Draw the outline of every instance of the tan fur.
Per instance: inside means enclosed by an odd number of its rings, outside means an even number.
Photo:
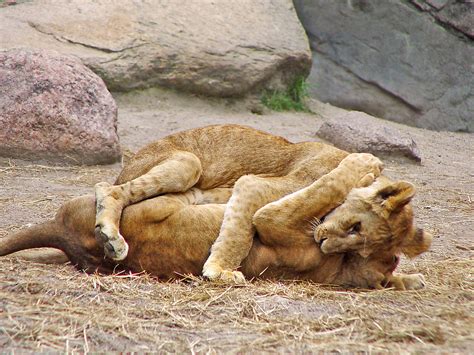
[[[425,286],[422,275],[393,275],[400,251],[412,256],[429,248],[430,236],[413,228],[413,217],[406,194],[406,183],[393,183],[381,177],[372,185],[349,192],[354,188],[369,185],[380,172],[380,161],[369,154],[350,154],[336,167],[308,186],[262,207],[252,217],[253,240],[248,254],[241,264],[242,275],[232,270],[226,270],[219,276],[237,281],[244,275],[248,278],[259,277],[268,278],[306,279],[316,282],[370,288],[394,287],[398,289],[416,289]],[[137,272],[144,270],[165,279],[177,278],[185,274],[200,275],[210,249],[218,236],[226,210],[224,204],[210,204],[210,202],[225,202],[231,194],[231,188],[203,190],[194,188],[184,193],[169,194],[146,200],[126,207],[119,226],[129,246],[128,255],[119,265],[104,257],[103,247],[96,241],[94,230],[95,202],[91,196],[77,198],[63,205],[54,220],[0,239],[0,256],[20,250],[37,247],[53,247],[64,251],[70,260],[80,268],[91,272],[97,270],[104,272],[118,271],[120,267]],[[351,238],[348,234],[348,226],[352,216],[357,216],[362,223],[361,234],[365,229],[365,222],[376,233],[366,235],[364,244],[339,243],[337,248],[329,249],[328,241]],[[326,215],[326,220],[314,230],[311,222]],[[390,204],[391,213],[385,214],[387,198],[400,202]],[[371,251],[367,257],[360,256],[367,250]]]
[[[224,278],[239,266],[250,250],[253,235],[252,216],[259,208],[288,194],[307,186],[323,175],[334,169],[348,153],[330,146],[313,142],[293,144],[284,139],[247,127],[232,125],[217,125],[181,132],[164,138],[143,148],[124,169],[113,186],[103,183],[96,185],[97,214],[96,219],[96,228],[103,242],[106,255],[116,261],[124,260],[128,252],[128,246],[118,230],[122,209],[126,206],[154,196],[172,192],[184,192],[193,186],[205,190],[218,187],[235,187],[227,208],[218,238],[204,267],[204,274],[211,279]]]
[[[284,196],[300,190],[335,168],[348,153],[330,146],[314,142],[293,144],[284,139],[247,127],[232,125],[216,125],[182,132],[166,137],[142,149],[122,171],[114,186],[103,183],[96,185],[96,224],[97,232],[104,245],[105,254],[110,258],[117,261],[123,260],[128,254],[128,245],[119,232],[119,221],[124,207],[151,197],[172,192],[185,192],[192,186],[205,190],[220,187],[235,186],[231,198],[226,208],[222,225],[209,257],[203,268],[203,274],[210,279],[232,279],[243,282],[243,276],[235,270],[249,253],[254,233],[252,217],[258,209]]]

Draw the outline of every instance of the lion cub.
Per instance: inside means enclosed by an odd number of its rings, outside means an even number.
[[[262,207],[252,216],[253,240],[249,253],[240,266],[240,271],[224,272],[221,276],[233,281],[242,281],[243,277],[252,278],[305,279],[321,283],[370,288],[394,287],[398,289],[417,289],[424,286],[424,278],[420,275],[393,275],[401,252],[413,257],[428,249],[431,239],[430,235],[414,227],[412,210],[409,203],[414,193],[413,185],[403,182],[392,182],[381,177],[372,183],[379,170],[379,162],[368,154],[350,154],[337,167],[308,186]],[[118,263],[104,258],[103,248],[97,242],[94,234],[95,201],[92,196],[79,197],[68,202],[59,210],[55,219],[0,239],[0,256],[20,250],[38,247],[55,247],[65,252],[68,259],[82,269],[89,271],[113,272],[122,268],[136,272],[145,271],[165,279],[176,278],[186,274],[200,275],[210,249],[215,242],[227,209],[224,204],[232,194],[230,187],[204,190],[193,188],[184,193],[169,194],[146,200],[128,207],[124,211],[120,227],[129,247],[128,257]],[[324,221],[314,228],[314,221],[325,217]],[[234,244],[236,250],[241,246]]]
[[[282,138],[247,127],[235,125],[215,125],[177,133],[156,141],[139,151],[121,172],[115,185],[100,183],[96,185],[96,227],[104,246],[105,254],[111,259],[117,261],[123,260],[128,254],[128,245],[119,231],[120,218],[124,207],[154,196],[170,193],[184,192],[193,187],[206,191],[218,187],[234,187],[218,237],[204,268],[204,274],[211,279],[219,279],[226,272],[235,270],[247,255],[252,244],[253,232],[252,217],[258,209],[271,202],[307,186],[335,168],[349,154],[331,146],[315,142],[291,143]],[[236,243],[240,248],[233,248]]]
[[[101,183],[96,185],[96,231],[103,243],[106,256],[115,261],[125,260],[129,251],[129,246],[118,230],[123,208],[151,197],[165,194],[185,192],[193,187],[205,191],[216,188],[233,187],[232,194],[227,204],[218,236],[212,246],[210,255],[203,267],[203,274],[213,280],[219,279],[243,281],[243,275],[236,270],[249,255],[253,243],[255,231],[255,215],[258,210],[286,196],[291,197],[332,171],[347,157],[348,153],[331,146],[315,142],[291,143],[282,138],[247,127],[235,125],[215,125],[176,133],[149,145],[138,152],[120,174],[115,185]],[[372,155],[366,154],[358,157],[371,167],[375,176],[380,174],[382,163]],[[339,180],[322,179],[331,187],[345,189],[341,180],[347,176],[339,176]],[[338,198],[327,196],[325,202],[337,201],[343,203]],[[299,209],[308,207],[302,203]],[[320,202],[316,206],[326,205]]]

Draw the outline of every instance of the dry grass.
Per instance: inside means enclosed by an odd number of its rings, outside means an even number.
[[[23,226],[41,222],[51,218],[55,215],[59,207],[66,201],[76,196],[93,193],[93,185],[99,181],[106,181],[113,182],[113,178],[121,168],[119,164],[104,166],[54,166],[37,164],[0,158],[0,237],[4,236]]]
[[[242,287],[211,284],[196,278],[177,283],[161,283],[147,275],[90,276],[79,273],[71,266],[40,265],[8,258],[0,259],[0,346],[3,351],[103,352],[108,350],[125,351],[218,352],[307,352],[311,351],[424,352],[467,352],[474,347],[474,298],[472,246],[469,238],[459,239],[456,230],[469,231],[469,218],[472,205],[469,194],[429,189],[420,196],[431,199],[421,204],[431,209],[418,209],[418,220],[431,224],[434,235],[444,235],[444,239],[436,239],[434,252],[401,266],[407,272],[422,272],[428,280],[427,289],[415,292],[373,291],[354,291],[302,282],[271,282],[257,281]],[[93,183],[114,176],[119,167],[56,167],[37,165],[16,165],[7,163],[0,167],[0,186],[7,190],[0,197],[1,220],[0,237],[28,223],[42,221],[53,216],[59,205],[71,197],[91,192]],[[443,213],[444,224],[433,224],[434,213]],[[451,203],[436,204],[440,192]],[[453,246],[459,251],[453,254]]]
[[[386,173],[415,183],[419,192],[415,200],[417,223],[435,235],[432,250],[411,262],[402,263],[403,272],[423,272],[428,282],[426,290],[405,292],[346,290],[303,282],[269,282],[257,281],[243,287],[231,287],[207,283],[195,278],[179,283],[161,283],[146,275],[89,276],[79,273],[70,266],[41,265],[0,257],[0,348],[4,353],[13,351],[98,352],[112,350],[177,352],[181,353],[206,352],[269,352],[302,353],[322,351],[392,353],[408,352],[437,353],[470,353],[474,349],[473,220],[474,192],[472,162],[472,135],[418,131],[407,127],[417,140],[425,158],[423,165],[387,163]],[[111,181],[120,169],[119,165],[104,167],[53,167],[0,159],[0,237],[29,223],[37,223],[53,216],[61,203],[72,197],[92,192],[92,186],[99,181]],[[124,145],[136,148],[153,137],[158,137],[179,127],[176,117],[187,124],[198,121],[200,125],[220,122],[215,111],[205,112],[190,106],[187,98],[178,104],[148,99],[143,102],[158,102],[160,108],[144,112],[122,109],[121,138]],[[309,117],[292,116],[260,116],[258,124],[260,128],[287,135],[294,140],[313,139],[302,132],[313,124]],[[235,122],[256,125],[246,114],[238,117]],[[231,113],[217,112],[227,120],[235,118]],[[290,121],[301,127],[292,131]],[[214,118],[212,122],[205,119],[207,115]],[[157,111],[160,119],[157,125]]]
[[[32,178],[39,177],[42,181],[46,177],[53,178],[47,182],[55,182],[60,184],[80,186],[82,185],[90,187],[94,185],[98,181],[97,178],[102,176],[114,169],[113,166],[63,166],[32,164],[23,164],[19,165],[15,164],[15,161],[9,160],[5,162],[0,162],[0,178],[5,179],[17,176],[27,178]],[[126,151],[127,156],[131,156],[133,153]],[[26,175],[29,177],[24,177]]]
[[[147,275],[91,276],[76,272],[71,266],[43,265],[3,258],[0,262],[2,272],[0,276],[0,346],[3,350],[58,351],[78,352],[115,350],[119,351],[228,352],[276,351],[280,352],[335,351],[370,351],[383,352],[444,350],[466,352],[473,345],[474,309],[473,260],[452,259],[404,264],[405,271],[423,272],[429,281],[426,290],[409,292],[381,291],[351,291],[304,282],[277,282],[257,281],[241,287],[213,284],[194,278],[174,283],[161,283]]]

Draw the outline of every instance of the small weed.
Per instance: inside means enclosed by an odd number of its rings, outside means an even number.
[[[305,105],[305,98],[309,97],[308,90],[308,85],[306,82],[304,77],[299,77],[294,82],[286,91],[276,90],[266,92],[262,95],[261,100],[262,104],[275,111],[295,111],[310,112],[309,108]]]

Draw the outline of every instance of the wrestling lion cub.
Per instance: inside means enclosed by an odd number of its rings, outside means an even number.
[[[282,138],[247,127],[235,125],[216,125],[180,132],[169,136],[147,146],[137,153],[120,174],[114,186],[104,183],[96,184],[96,229],[104,244],[105,254],[111,259],[117,261],[123,260],[128,254],[128,246],[118,229],[122,211],[124,207],[154,196],[170,193],[184,192],[194,187],[204,190],[220,187],[234,187],[218,237],[212,248],[211,253],[204,267],[204,275],[211,279],[227,278],[226,274],[234,271],[248,254],[251,246],[254,232],[252,218],[256,211],[267,204],[303,188],[309,185],[338,166],[348,153],[324,144],[313,142],[308,142],[293,144]]]
[[[414,194],[413,186],[405,182],[392,182],[381,177],[370,186],[380,169],[379,160],[368,154],[350,154],[338,166],[308,186],[260,208],[252,218],[254,229],[252,246],[240,269],[246,277],[305,279],[321,283],[370,288],[394,287],[398,289],[419,289],[425,285],[422,275],[393,275],[400,252],[412,257],[426,251],[430,244],[431,236],[413,226],[413,215],[409,202]],[[131,205],[124,210],[120,226],[129,246],[128,255],[119,265],[135,272],[144,270],[152,274],[168,279],[185,274],[199,275],[224,218],[225,205],[208,203],[227,201],[233,191],[229,187],[204,190],[193,188],[185,193],[168,194]],[[98,244],[94,235],[95,203],[93,196],[85,196],[67,202],[59,211],[54,220],[0,239],[0,256],[24,249],[39,247],[52,247],[64,251],[69,259],[80,268],[89,271],[110,272],[117,269],[116,263],[104,258],[103,248]],[[311,227],[313,221],[320,219],[326,215],[325,220],[315,229]],[[222,275],[231,278],[237,277],[234,271]]]
[[[324,175],[335,169],[348,153],[327,145],[315,142],[291,143],[284,139],[247,127],[235,125],[216,125],[180,132],[169,136],[147,146],[137,153],[129,164],[123,169],[114,186],[104,183],[96,184],[96,223],[97,233],[104,244],[105,254],[111,259],[117,261],[125,259],[128,254],[128,245],[118,230],[122,211],[124,207],[154,196],[170,193],[184,192],[194,187],[204,190],[220,187],[234,187],[231,197],[227,205],[219,235],[212,247],[210,255],[203,268],[203,274],[210,279],[228,279],[230,273],[234,273],[234,279],[243,279],[242,275],[236,270],[249,253],[255,230],[251,220],[257,210],[270,203],[306,187]]]

